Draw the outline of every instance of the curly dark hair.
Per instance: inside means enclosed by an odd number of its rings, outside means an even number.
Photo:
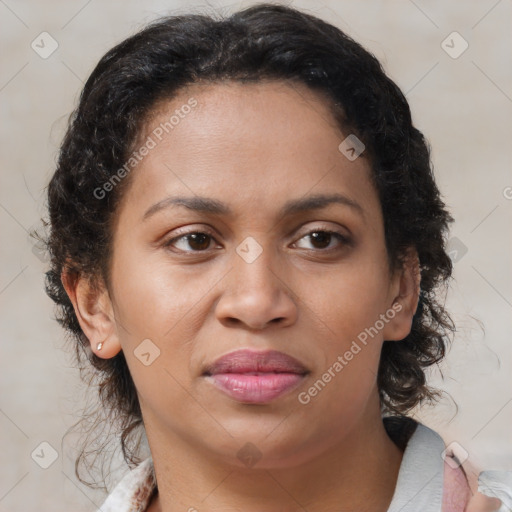
[[[372,176],[382,207],[387,251],[391,268],[402,266],[407,247],[417,249],[421,271],[420,298],[410,334],[400,342],[384,341],[378,374],[378,385],[383,416],[402,415],[424,402],[435,402],[440,392],[427,386],[425,371],[445,356],[453,323],[439,298],[439,286],[447,284],[452,272],[452,263],[445,250],[447,227],[453,220],[440,196],[431,167],[429,146],[421,133],[412,124],[409,105],[397,85],[387,76],[376,58],[338,28],[314,16],[286,6],[262,3],[225,17],[196,14],[162,17],[105,53],[87,80],[61,146],[56,170],[48,186],[49,232],[45,240],[49,252],[50,268],[46,273],[46,292],[57,305],[57,320],[67,331],[74,343],[78,365],[98,385],[99,397],[97,411],[108,411],[103,421],[116,422],[120,433],[120,445],[125,461],[131,466],[140,462],[132,434],[143,431],[143,423],[135,387],[122,351],[110,359],[102,359],[92,353],[61,280],[63,271],[75,278],[80,274],[108,287],[113,221],[117,206],[131,180],[130,173],[100,201],[94,193],[113,177],[130,156],[145,121],[158,102],[171,99],[185,86],[197,83],[212,84],[227,80],[246,82],[273,80],[305,85],[329,101],[334,118],[345,133],[354,133],[367,146],[364,155],[371,162]],[[93,487],[80,476],[79,467],[90,454],[82,450],[75,464],[76,477]]]

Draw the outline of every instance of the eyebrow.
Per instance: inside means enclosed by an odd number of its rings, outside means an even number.
[[[159,211],[172,206],[182,206],[194,211],[205,213],[228,216],[234,213],[229,206],[215,199],[206,197],[197,196],[193,197],[177,196],[171,196],[160,201],[151,206],[143,215],[142,220],[144,221]],[[337,194],[318,194],[306,197],[288,201],[281,209],[278,214],[280,218],[307,211],[322,209],[333,203],[341,204],[349,207],[364,217],[364,210],[360,204],[344,195],[336,193]]]

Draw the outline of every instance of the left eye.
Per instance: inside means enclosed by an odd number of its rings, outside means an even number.
[[[309,238],[310,242],[318,245],[321,247],[313,247],[313,249],[330,249],[329,244],[335,239],[342,244],[348,243],[348,239],[340,233],[332,231],[324,230],[315,230],[310,232],[303,236],[300,240]],[[308,246],[304,248],[309,249]]]

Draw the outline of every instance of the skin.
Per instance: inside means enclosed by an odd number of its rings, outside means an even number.
[[[63,281],[91,347],[99,357],[110,358],[123,350],[136,386],[160,492],[150,505],[150,511],[206,510],[281,511],[388,510],[403,454],[388,437],[382,424],[376,379],[382,340],[401,340],[409,334],[418,299],[419,274],[417,257],[413,249],[403,268],[391,272],[386,251],[381,206],[371,180],[370,163],[364,154],[351,162],[337,148],[349,133],[339,131],[325,99],[301,85],[276,82],[245,84],[227,82],[214,85],[195,85],[181,91],[172,101],[160,103],[148,120],[141,141],[193,96],[199,103],[139,164],[118,210],[115,224],[110,287],[95,291],[84,277],[72,282],[63,274]],[[247,404],[233,401],[201,376],[205,365],[238,348],[278,349],[300,360],[311,371],[298,388],[268,404]],[[402,308],[306,406],[297,401],[299,392],[308,390],[364,330],[395,304]],[[208,196],[224,203],[234,211],[229,215],[195,212],[182,206],[166,207],[143,221],[143,214],[158,201],[173,195]],[[361,210],[338,203],[280,218],[278,212],[287,201],[337,191],[360,205]],[[148,338],[160,349],[160,355],[147,367],[133,354],[139,343]],[[259,257],[249,264],[235,250],[250,235],[263,248]],[[262,457],[250,468],[236,454],[247,442],[254,444]],[[178,227],[189,233],[211,231],[212,237],[200,242],[182,238],[166,248],[165,243],[183,234]],[[334,237],[315,242],[307,233],[332,230],[349,237],[347,244]],[[101,352],[96,349],[98,341],[105,341]]]

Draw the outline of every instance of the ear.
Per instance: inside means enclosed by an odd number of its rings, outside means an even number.
[[[398,341],[403,339],[411,332],[412,320],[418,305],[420,290],[421,275],[418,255],[416,249],[411,247],[406,251],[404,255],[402,268],[397,270],[392,277],[390,289],[390,295],[389,308],[385,315],[390,319],[383,329],[383,336],[384,340],[393,340]]]
[[[106,287],[102,281],[98,284],[89,279],[76,274],[72,274],[64,270],[61,274],[61,280],[73,306],[78,320],[83,331],[90,343],[92,352],[99,357],[107,359],[115,356],[122,349],[118,337],[112,304]],[[102,341],[102,348],[98,351],[97,344]]]

